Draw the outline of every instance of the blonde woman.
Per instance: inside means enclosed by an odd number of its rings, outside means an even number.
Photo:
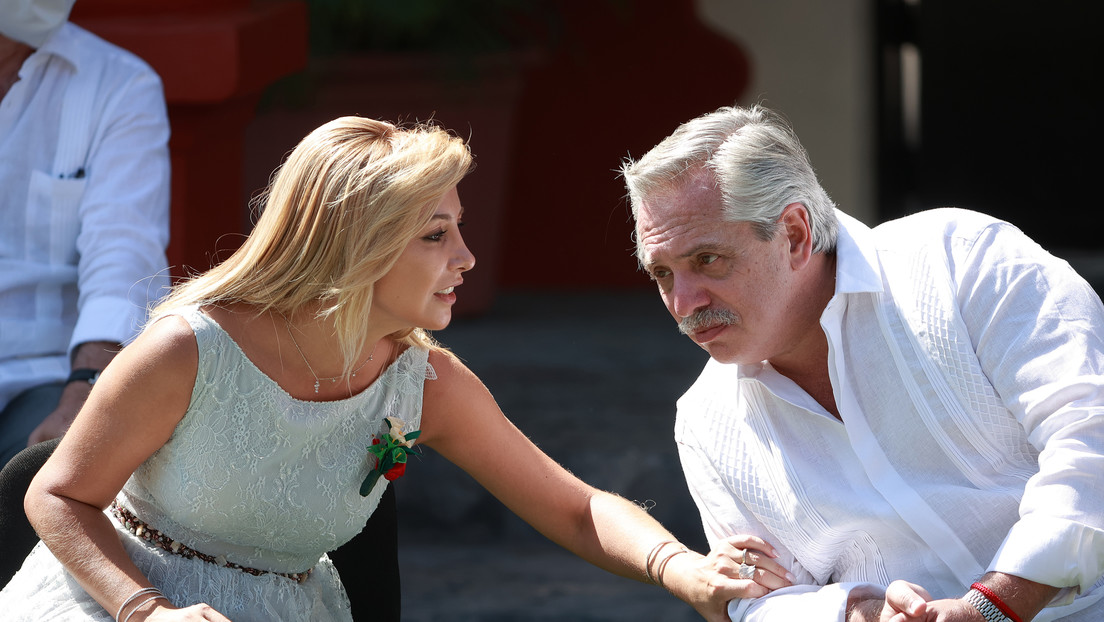
[[[238,252],[219,266],[181,286],[156,309],[146,331],[106,369],[81,414],[30,487],[25,507],[42,541],[0,597],[6,620],[297,620],[351,620],[344,589],[326,554],[360,531],[390,479],[401,475],[406,454],[425,444],[463,468],[514,511],[551,539],[599,566],[628,577],[659,582],[709,619],[724,620],[725,602],[789,584],[766,542],[737,537],[707,556],[688,551],[648,515],[629,502],[585,485],[541,452],[505,418],[479,380],[425,332],[446,327],[464,273],[476,263],[460,235],[463,212],[456,187],[472,165],[464,142],[431,125],[404,129],[369,119],[345,117],[324,125],[303,139],[276,175],[256,229]],[[739,562],[749,561],[759,568],[751,578],[739,578]]]

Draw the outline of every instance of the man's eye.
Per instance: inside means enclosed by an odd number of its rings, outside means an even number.
[[[661,280],[666,278],[670,276],[670,271],[665,269],[656,269],[651,272],[651,275],[654,280]]]
[[[714,254],[704,254],[699,257],[699,262],[703,265],[708,265],[713,263],[718,259],[718,255]]]

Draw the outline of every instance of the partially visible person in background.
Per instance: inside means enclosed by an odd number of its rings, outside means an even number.
[[[168,145],[170,131],[161,80],[144,61],[67,21],[74,0],[0,0],[0,194],[0,468],[27,445],[62,435],[88,395],[100,372],[145,321],[147,310],[168,285],[166,249],[169,232],[170,167]],[[0,510],[0,586],[7,582],[37,538],[23,515],[20,495]],[[46,453],[39,451],[25,465],[31,475]]]
[[[74,0],[0,0],[0,221],[0,416],[0,467],[30,443],[61,436],[79,410],[98,375],[124,343],[136,336],[150,305],[168,285],[166,250],[169,226],[170,169],[168,143],[170,130],[160,77],[144,61],[67,21]]]

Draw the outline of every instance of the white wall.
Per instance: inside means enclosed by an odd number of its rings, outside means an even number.
[[[700,19],[742,46],[750,58],[751,82],[740,104],[760,103],[783,113],[793,125],[808,152],[824,187],[844,211],[870,224],[876,223],[874,154],[876,118],[874,91],[874,59],[873,4],[866,0],[697,0]]]

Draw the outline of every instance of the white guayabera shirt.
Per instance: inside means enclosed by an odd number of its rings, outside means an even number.
[[[28,386],[64,379],[69,369],[69,351],[85,341],[130,341],[145,320],[147,307],[168,284],[165,251],[169,230],[169,126],[161,82],[156,73],[137,57],[71,24],[65,24],[22,64],[18,80],[0,102],[0,407]]]
[[[740,533],[756,534],[774,544],[799,584],[755,600],[731,602],[729,612],[735,621],[842,620],[851,588],[903,579],[922,585],[936,598],[958,598],[988,569],[1066,588],[1035,620],[1104,620],[1104,614],[1104,487],[1104,308],[1092,289],[1064,262],[1051,256],[1010,224],[964,210],[937,209],[871,228],[841,213],[836,292],[820,319],[829,343],[829,372],[843,424],[770,365],[724,365],[711,360],[695,384],[679,401],[675,434],[688,483],[711,542]]]

